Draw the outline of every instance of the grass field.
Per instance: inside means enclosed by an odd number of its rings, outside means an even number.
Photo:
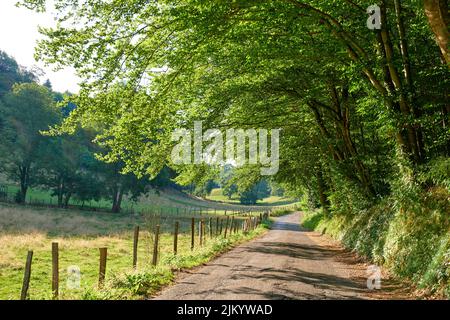
[[[295,203],[295,200],[285,197],[271,196],[261,200],[258,200],[255,206],[280,206],[289,205]],[[235,195],[230,199],[222,193],[222,188],[216,188],[212,190],[210,195],[205,197],[207,200],[211,200],[228,204],[239,204],[239,197]]]
[[[163,211],[164,213],[171,214],[182,212],[184,213],[192,211],[205,211],[208,209],[210,213],[225,214],[225,210],[229,212],[235,210],[246,210],[251,209],[264,211],[264,209],[256,209],[260,207],[269,207],[290,205],[294,203],[293,199],[272,196],[259,201],[255,206],[248,206],[240,205],[238,199],[229,199],[222,195],[221,189],[213,189],[212,194],[204,199],[191,196],[179,191],[172,189],[165,190],[153,190],[135,202],[125,197],[122,204],[123,211],[127,212],[134,211],[142,212],[143,211]],[[37,188],[30,188],[27,194],[27,202],[34,203],[39,203],[57,205],[57,198],[51,195],[50,191]],[[104,199],[97,201],[92,201],[84,203],[85,206],[105,210],[111,209],[111,201]],[[17,186],[8,184],[8,193],[12,195],[19,190]],[[73,198],[69,204],[73,206],[81,206],[82,203]]]
[[[265,231],[262,226],[247,234],[239,233],[229,235],[226,239],[222,236],[206,237],[206,243],[200,248],[197,234],[195,240],[195,249],[191,252],[190,245],[189,223],[180,220],[184,233],[179,235],[178,254],[173,256],[173,236],[171,232],[174,221],[183,218],[175,216],[159,221],[163,226],[163,233],[160,238],[158,267],[151,267],[153,244],[153,237],[146,217],[135,215],[116,214],[56,209],[41,209],[22,207],[11,205],[0,205],[0,299],[19,299],[27,251],[32,249],[34,253],[29,293],[31,299],[51,299],[51,242],[59,242],[60,299],[139,299],[151,294],[161,286],[170,282],[176,270],[201,264],[238,243],[249,239]],[[108,247],[108,258],[105,287],[100,291],[97,287],[99,256],[99,247]],[[136,224],[141,226],[138,250],[138,264],[136,270],[132,268],[133,229]],[[80,269],[80,287],[75,289],[69,289],[73,275],[69,274],[68,267]]]
[[[206,262],[216,255],[241,242],[249,239],[265,231],[262,226],[247,234],[240,232],[224,238],[223,234],[209,238],[209,217],[214,230],[217,218],[224,226],[225,222],[224,213],[252,210],[252,215],[257,216],[270,207],[276,213],[275,207],[293,203],[288,199],[271,197],[255,206],[243,206],[236,202],[222,201],[221,190],[214,190],[210,199],[203,199],[190,196],[176,190],[152,191],[136,203],[124,199],[123,208],[133,207],[135,214],[130,214],[129,210],[116,214],[100,211],[88,211],[31,206],[20,206],[13,204],[0,204],[0,299],[16,299],[20,297],[27,251],[33,249],[33,259],[29,293],[31,299],[51,299],[51,243],[57,241],[59,245],[60,299],[139,299],[151,294],[172,280],[175,271],[184,268],[189,268]],[[100,247],[108,247],[108,255],[106,282],[102,290],[97,288],[98,279],[99,251]],[[51,196],[49,191],[36,188],[29,190],[28,200],[56,204],[56,198]],[[153,256],[154,228],[155,223],[161,224],[161,233],[159,251],[159,262],[157,267],[150,266]],[[132,268],[133,229],[138,224],[141,229],[139,239],[137,269]],[[199,247],[198,222],[200,218],[205,219],[207,235],[206,243]],[[175,221],[180,222],[180,231],[177,256],[173,255],[173,233]],[[74,289],[69,286],[74,277],[70,270],[80,269],[80,286]],[[191,251],[191,217],[195,217],[196,223],[195,249]],[[85,204],[89,206],[108,209],[111,205],[108,200]],[[17,187],[9,186],[8,192],[17,192]],[[245,217],[235,216],[235,221],[242,222]],[[73,200],[72,205],[81,204]]]

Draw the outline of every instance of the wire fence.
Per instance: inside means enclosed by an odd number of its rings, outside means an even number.
[[[139,208],[132,203],[122,206],[120,212],[123,214],[158,214],[166,216],[174,216],[199,217],[211,215],[232,215],[248,216],[257,213],[294,208],[294,204],[279,206],[238,206],[232,205],[228,208],[220,208],[209,206],[209,203],[205,202],[205,206],[198,206],[187,204],[181,207],[175,206],[166,206],[150,205],[146,208]],[[99,204],[94,201],[84,201],[73,199],[66,205],[59,203],[55,197],[51,197],[44,199],[30,196],[26,197],[25,202],[20,204],[27,206],[50,208],[55,208],[72,209],[85,211],[102,212],[111,212],[111,205]],[[0,185],[0,202],[13,204],[17,204],[17,192],[9,192],[7,186]]]
[[[161,254],[172,255],[185,254],[192,251],[196,248],[205,246],[207,242],[219,237],[226,238],[238,234],[246,234],[252,231],[269,218],[269,211],[256,216],[240,217],[230,215],[226,216],[212,216],[200,218],[188,217],[178,217],[173,215],[163,216],[159,214],[149,214],[145,216],[144,225],[135,225],[131,250],[113,251],[106,246],[98,248],[99,252],[98,284],[98,288],[102,288],[106,279],[107,269],[107,261],[113,262],[122,255],[130,257],[130,267],[136,269],[141,258],[138,253],[142,247],[140,237],[143,231],[149,234],[147,238],[151,239],[151,245],[143,244],[151,250],[151,260],[144,260],[143,265],[149,264],[156,266],[160,263]],[[53,299],[57,299],[60,292],[60,254],[67,254],[67,250],[60,251],[58,242],[51,242],[51,270],[43,270],[41,265],[39,273],[51,271],[51,290]],[[42,252],[36,252],[28,250],[24,269],[23,282],[20,294],[20,300],[30,299],[29,288],[34,285],[31,281],[33,255],[42,259]],[[161,243],[163,234],[165,238],[165,244]],[[166,247],[165,251],[160,250],[162,245]],[[167,240],[171,249],[167,250]],[[190,234],[182,236],[184,232]]]

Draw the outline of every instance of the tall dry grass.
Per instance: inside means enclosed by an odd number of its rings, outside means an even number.
[[[87,212],[82,212],[69,210],[40,208],[34,208],[0,204],[0,234],[6,234],[45,233],[51,235],[58,235],[71,236],[75,235],[90,236],[103,235],[124,232],[122,231],[130,230],[135,223],[139,222],[139,218],[133,215],[114,215],[109,213]]]

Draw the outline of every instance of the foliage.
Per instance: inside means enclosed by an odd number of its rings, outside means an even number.
[[[50,92],[46,88],[33,83],[16,84],[11,91],[5,95],[3,108],[0,111],[4,116],[4,125],[1,129],[0,148],[4,155],[2,163],[3,170],[7,173],[10,178],[20,183],[20,191],[17,201],[22,204],[25,200],[27,189],[31,186],[36,184],[39,178],[42,161],[49,149],[49,139],[41,135],[40,131],[48,129],[49,125],[55,124],[57,120],[57,115]]]
[[[0,99],[12,88],[15,83],[31,82],[36,80],[36,76],[31,71],[27,70],[20,66],[18,64],[14,59],[4,52],[0,50]]]
[[[260,180],[259,182],[247,189],[241,190],[239,190],[240,203],[250,205],[256,204],[257,201],[265,198],[269,196],[270,194],[270,189],[269,185],[266,180]]]
[[[272,210],[270,214],[271,217],[277,217],[293,213],[295,211],[288,209],[275,209],[277,210]]]
[[[63,67],[72,66],[83,79],[80,94],[65,99],[76,105],[61,124],[50,130],[50,134],[74,133],[80,127],[95,130],[95,140],[103,149],[102,160],[120,165],[123,172],[154,178],[164,166],[173,167],[179,174],[175,181],[201,194],[208,180],[217,180],[219,168],[205,164],[175,165],[171,161],[172,133],[178,127],[190,128],[195,121],[203,120],[204,128],[282,128],[280,170],[273,179],[298,196],[307,195],[310,207],[320,206],[332,230],[351,225],[361,233],[347,232],[344,242],[376,259],[391,261],[388,255],[379,253],[386,247],[398,261],[398,273],[421,274],[435,249],[430,243],[439,239],[441,230],[431,212],[448,192],[450,144],[448,90],[449,85],[448,50],[444,40],[448,34],[444,17],[433,14],[444,1],[380,1],[381,29],[369,30],[366,25],[368,1],[270,0],[225,1],[171,0],[145,1],[55,0],[57,27],[40,29],[44,37],[37,46],[37,55],[46,62]],[[255,203],[258,196],[253,188],[260,180],[259,165],[253,164],[235,168],[222,187],[231,189],[234,183],[244,203]],[[40,11],[45,10],[46,0],[21,0],[25,6]],[[385,208],[393,217],[384,216],[378,208]],[[423,218],[431,219],[429,226]]]
[[[19,67],[14,59],[0,51],[1,82],[5,84],[4,89],[0,88],[0,149],[1,153],[0,170],[5,173],[10,182],[16,182],[20,187],[16,195],[16,202],[24,204],[30,187],[37,187],[50,190],[57,199],[58,207],[67,208],[72,198],[84,203],[92,200],[111,199],[113,212],[120,212],[122,199],[125,195],[134,200],[147,192],[149,187],[178,187],[170,180],[176,176],[175,172],[166,166],[152,179],[148,176],[138,177],[132,173],[124,172],[124,164],[119,160],[112,163],[102,162],[107,149],[100,147],[93,143],[97,131],[92,128],[84,129],[79,128],[73,135],[49,136],[42,134],[52,126],[59,123],[76,109],[76,105],[69,100],[72,95],[53,92],[51,83],[47,80],[42,86],[36,83],[33,74]],[[61,109],[56,108],[57,103],[61,104]]]
[[[223,195],[224,195],[229,199],[230,199],[238,192],[238,188],[236,184],[232,183],[224,186],[222,190]]]
[[[428,293],[432,293],[449,296],[450,284],[449,277],[450,267],[448,263],[449,249],[449,237],[450,219],[448,215],[448,198],[439,201],[439,197],[431,197],[427,199],[419,199],[422,203],[419,210],[406,204],[398,208],[392,205],[394,199],[389,199],[367,210],[355,212],[354,216],[336,215],[330,218],[321,211],[310,212],[303,217],[301,224],[307,228],[328,234],[340,240],[346,247],[356,250],[359,254],[376,263],[385,266],[397,277],[412,279],[418,288],[425,288]]]

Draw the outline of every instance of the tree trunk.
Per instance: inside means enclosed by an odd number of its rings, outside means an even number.
[[[400,0],[394,0],[395,12],[396,12],[397,26],[399,37],[399,42],[403,65],[403,69],[404,77],[406,81],[406,84],[413,94],[412,84],[413,86],[412,79],[411,68],[408,48],[406,36],[406,32],[404,24],[403,15],[403,9]]]
[[[358,173],[359,179],[363,189],[367,196],[372,197],[375,195],[369,171],[362,161],[358,159],[359,157],[355,144],[351,136],[350,123],[349,95],[348,88],[344,87],[342,90],[341,99],[339,98],[336,87],[332,92],[334,96],[334,102],[336,110],[339,115],[339,122],[336,118],[337,128],[340,128],[341,132],[341,136],[344,146]]]
[[[29,186],[29,175],[30,167],[27,165],[22,165],[24,166],[19,166],[19,170],[20,176],[19,175],[20,181],[20,192],[18,202],[21,204],[25,204],[26,200],[27,191]]]
[[[322,170],[323,169],[319,168],[316,175],[317,177],[317,183],[318,187],[319,199],[324,213],[328,218],[330,214],[329,209],[329,203],[328,199],[326,195],[326,186],[325,182],[323,178]]]
[[[113,197],[112,201],[113,199],[112,212],[115,213],[119,213],[121,209],[121,204],[123,196],[123,191],[121,187],[122,186],[116,186],[118,187],[114,188]]]
[[[59,178],[58,191],[58,207],[61,208],[63,207],[63,203],[64,189],[64,182],[62,177]]]
[[[419,125],[413,126],[409,118],[418,114],[417,109],[414,113],[414,108],[408,100],[405,94],[400,74],[397,69],[394,62],[394,50],[389,29],[385,1],[383,0],[381,7],[381,22],[382,26],[379,39],[381,41],[380,46],[382,46],[383,58],[385,65],[384,69],[385,77],[391,83],[387,90],[394,90],[398,98],[389,102],[390,106],[398,113],[398,109],[406,123],[402,124],[398,130],[401,135],[406,130],[406,139],[397,139],[401,146],[408,154],[414,163],[421,163],[424,156],[421,129]],[[403,20],[397,16],[397,23],[399,28],[403,30]],[[407,53],[406,39],[403,39],[403,46],[402,53]],[[408,62],[407,56],[402,56],[403,62]],[[397,7],[397,12],[401,15],[401,7]],[[404,37],[403,33],[400,37]]]
[[[67,209],[68,209],[69,202],[71,197],[71,192],[68,192],[65,197],[64,200],[64,208]]]
[[[25,204],[26,200],[27,190],[28,190],[28,186],[21,183],[20,195],[20,199],[19,203],[24,204]]]
[[[424,5],[425,13],[427,17],[432,31],[436,37],[436,41],[440,49],[441,54],[447,66],[450,62],[450,57],[448,49],[448,43],[449,33],[448,24],[449,26],[448,7],[447,0],[424,0]]]

